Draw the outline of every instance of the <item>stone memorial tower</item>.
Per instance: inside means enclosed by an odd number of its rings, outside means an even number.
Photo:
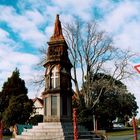
[[[72,99],[73,91],[72,93],[71,75],[71,71],[72,65],[68,57],[68,47],[66,42],[63,36],[62,31],[61,23],[59,19],[59,14],[58,16],[57,14],[54,28],[54,32],[50,39],[50,41],[48,43],[48,49],[46,63],[45,61],[44,67],[46,68],[45,77],[45,81],[46,85],[45,86],[45,90],[42,95],[43,95],[44,103],[44,122],[64,122],[71,121],[72,113]]]

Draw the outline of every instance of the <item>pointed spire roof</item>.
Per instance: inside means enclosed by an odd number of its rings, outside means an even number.
[[[51,41],[55,40],[56,41],[62,39],[60,40],[64,40],[63,33],[62,35],[62,30],[61,23],[59,19],[59,15],[57,13],[54,27],[54,31],[53,35],[50,40]]]

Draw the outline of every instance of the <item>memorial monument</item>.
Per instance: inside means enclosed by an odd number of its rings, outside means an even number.
[[[59,19],[59,15],[57,15],[56,18],[54,30],[54,34],[53,35],[48,43],[48,48],[47,59],[44,65],[45,69],[46,67],[45,77],[46,85],[44,93],[43,91],[44,105],[45,105],[44,108],[45,112],[44,113],[44,122],[62,122],[71,121],[72,113],[72,99],[73,91],[72,93],[71,75],[71,71],[72,65],[68,57],[68,50],[67,52],[68,47],[66,42],[63,36],[62,31],[61,24]]]

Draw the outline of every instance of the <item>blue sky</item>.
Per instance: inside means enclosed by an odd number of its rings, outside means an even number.
[[[37,76],[40,75],[40,71],[36,70],[35,67],[38,62],[40,58],[38,50],[46,44],[53,32],[53,27],[56,14],[60,14],[60,20],[63,22],[70,22],[76,17],[81,19],[84,21],[88,21],[93,19],[97,21],[101,30],[105,30],[109,35],[113,37],[114,41],[114,45],[122,49],[128,49],[135,53],[140,54],[140,1],[138,0],[88,0],[64,0],[66,1],[58,0],[0,0],[0,64],[0,87],[1,89],[3,84],[11,74],[13,70],[17,67],[19,68],[21,74],[21,78],[25,80],[27,87],[29,91],[28,95],[32,98],[40,94],[40,89],[39,91],[34,87],[32,86],[31,81],[33,79]],[[128,88],[131,92],[135,94],[139,106],[140,108],[140,98],[139,94],[140,88],[140,77],[139,76],[132,80],[126,81]],[[131,62],[133,66],[140,63],[140,58],[138,57]]]

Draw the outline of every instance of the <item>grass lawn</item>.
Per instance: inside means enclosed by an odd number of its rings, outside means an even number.
[[[12,136],[3,136],[3,138],[12,138]]]
[[[123,129],[119,130],[119,129],[112,132],[107,132],[107,135],[110,136],[118,136],[129,135],[133,135],[133,129],[125,129],[121,130]],[[140,133],[140,129],[139,130],[138,128],[137,133]]]

